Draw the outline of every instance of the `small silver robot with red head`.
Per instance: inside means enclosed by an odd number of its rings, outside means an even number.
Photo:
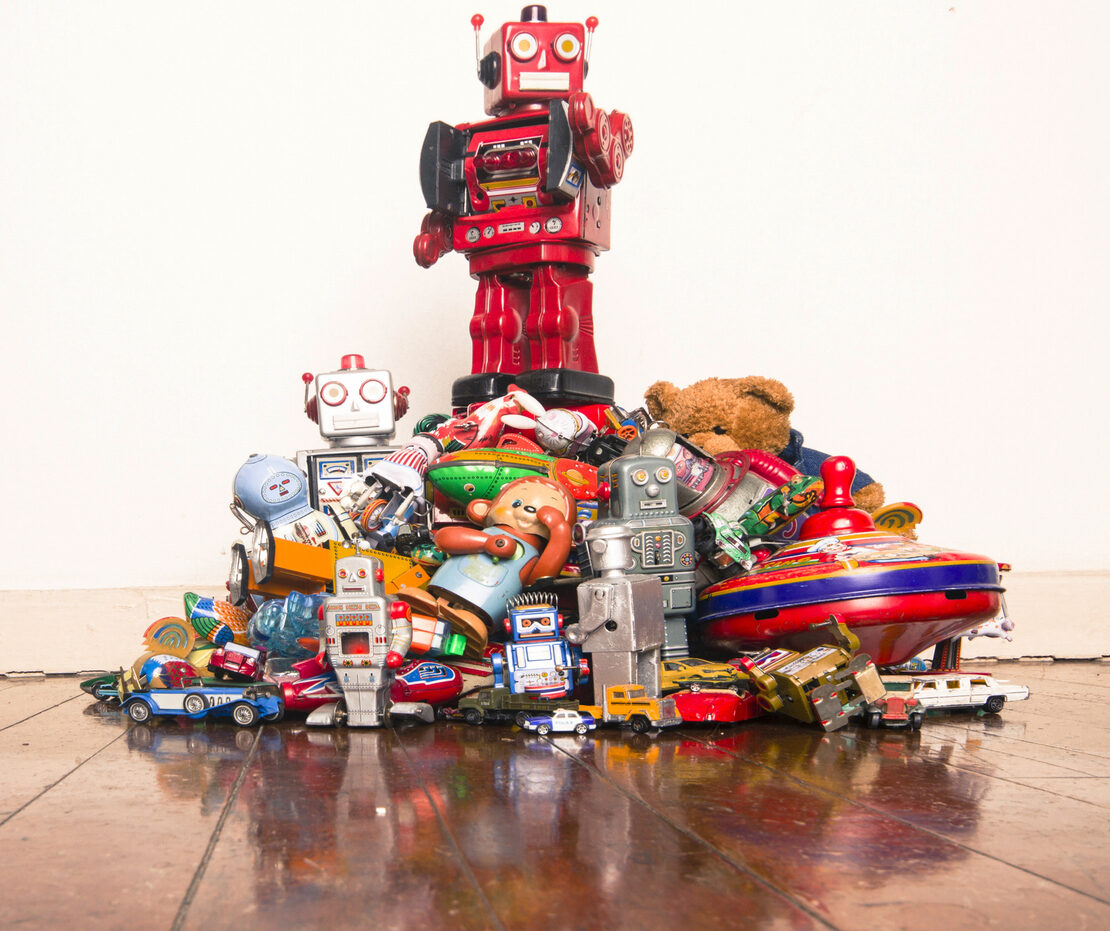
[[[613,381],[599,374],[593,338],[592,285],[588,277],[596,256],[610,247],[610,188],[620,181],[633,147],[633,126],[627,114],[599,109],[583,89],[596,17],[589,17],[585,24],[548,22],[544,5],[525,6],[520,21],[504,23],[480,49],[481,15],[472,17],[487,121],[454,125],[432,122],[425,137],[420,168],[422,190],[429,210],[413,245],[417,262],[427,268],[452,249],[466,255],[478,287],[470,331],[473,343],[472,376],[455,382],[453,403],[457,407],[504,393],[509,375],[537,397],[603,403],[612,402]],[[527,372],[548,372],[533,385]]]
[[[356,544],[339,550],[353,554],[338,557],[335,562],[335,595],[326,601],[321,610],[324,649],[335,671],[346,702],[346,723],[351,726],[381,726],[389,706],[389,694],[394,670],[401,666],[412,642],[411,616],[407,605],[384,595],[384,571],[381,561],[368,555],[369,550]]]

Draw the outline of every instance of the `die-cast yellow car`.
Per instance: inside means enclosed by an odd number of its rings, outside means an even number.
[[[743,670],[726,663],[713,662],[691,657],[678,659],[665,659],[661,665],[661,685],[664,692],[673,691],[696,685],[709,688],[724,688],[745,687],[748,677]]]

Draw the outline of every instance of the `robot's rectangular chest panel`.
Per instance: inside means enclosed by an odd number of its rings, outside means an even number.
[[[371,465],[396,451],[396,447],[388,446],[374,447],[339,447],[325,450],[299,451],[296,460],[298,465],[309,477],[310,500],[314,508],[321,510],[338,502],[355,478],[369,469]]]
[[[347,612],[337,614],[334,619],[334,622],[337,627],[374,627],[379,621],[380,616],[372,610],[365,611]]]
[[[675,566],[683,548],[684,538],[682,534],[674,530],[664,528],[644,531],[637,534],[632,541],[632,550],[639,556],[642,568],[667,568]]]

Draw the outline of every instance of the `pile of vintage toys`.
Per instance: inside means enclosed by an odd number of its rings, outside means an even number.
[[[455,125],[432,123],[424,141],[419,176],[429,211],[413,246],[417,262],[427,267],[451,250],[465,254],[478,287],[471,323],[472,372],[453,383],[450,413],[425,416],[409,440],[392,446],[396,420],[407,412],[410,392],[358,355],[344,355],[338,371],[304,376],[306,414],[317,423],[326,446],[294,455],[251,455],[234,476],[232,508],[247,539],[234,545],[226,596],[183,595],[183,616],[159,619],[144,634],[145,650],[129,668],[82,683],[97,698],[118,703],[136,723],[156,715],[227,716],[242,727],[302,714],[309,724],[374,727],[398,718],[509,722],[544,734],[624,724],[639,732],[694,722],[739,722],[773,712],[832,731],[851,721],[916,730],[931,709],[967,707],[994,713],[1029,690],[958,670],[960,637],[982,633],[1009,637],[997,561],[916,541],[920,510],[905,503],[882,507],[882,488],[847,460],[807,449],[788,421],[793,401],[782,384],[766,378],[708,379],[684,390],[659,381],[645,392],[646,407],[618,407],[612,380],[599,373],[593,340],[591,272],[596,255],[608,248],[611,194],[634,148],[631,119],[597,107],[582,88],[596,21],[550,24],[542,6],[530,6],[480,46],[481,16],[473,17],[487,121]],[[933,670],[913,658],[933,646]]]

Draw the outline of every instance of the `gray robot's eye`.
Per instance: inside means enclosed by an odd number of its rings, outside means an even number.
[[[639,486],[642,486],[646,484],[649,478],[649,472],[645,469],[640,468],[633,471],[630,477],[635,484]]]
[[[347,396],[347,390],[344,385],[335,381],[331,381],[322,385],[319,392],[321,400],[330,406],[336,406],[344,402]]]
[[[669,467],[660,467],[655,474],[656,480],[661,483],[666,483],[670,481],[672,473]]]

